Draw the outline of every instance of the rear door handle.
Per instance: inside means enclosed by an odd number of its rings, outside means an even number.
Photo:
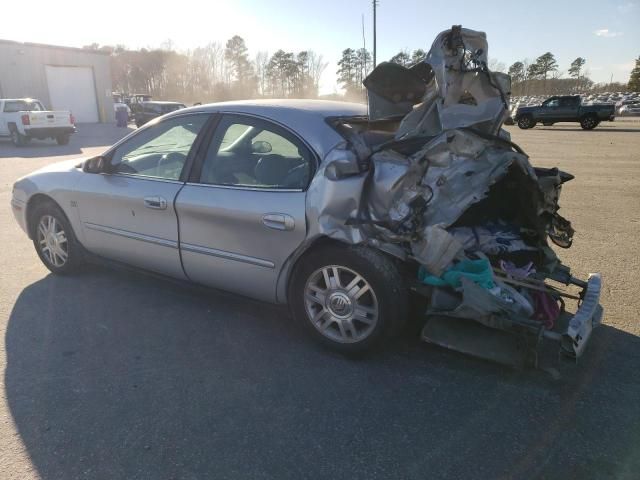
[[[144,198],[144,203],[145,207],[153,209],[164,210],[167,208],[167,200],[160,196],[148,196]]]
[[[272,213],[266,214],[262,217],[263,224],[269,228],[277,230],[293,230],[295,226],[295,222],[293,217],[289,215],[280,213]]]

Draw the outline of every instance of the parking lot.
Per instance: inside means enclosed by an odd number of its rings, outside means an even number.
[[[558,252],[579,276],[594,271],[603,272],[605,319],[577,366],[563,361],[559,380],[542,371],[517,371],[423,344],[412,330],[386,349],[356,361],[326,351],[314,344],[282,307],[263,304],[220,292],[183,286],[141,274],[95,266],[75,277],[55,277],[41,264],[29,240],[14,221],[9,205],[12,183],[17,178],[49,163],[99,153],[127,131],[108,125],[83,125],[67,147],[38,141],[19,149],[0,139],[0,260],[2,280],[0,291],[1,368],[4,373],[0,403],[0,479],[113,479],[394,478],[635,479],[640,468],[640,208],[640,121],[625,121],[602,125],[588,133],[573,125],[525,130],[507,126],[515,141],[541,166],[557,166],[577,176],[563,190],[561,214],[571,220],[577,232],[572,249]]]

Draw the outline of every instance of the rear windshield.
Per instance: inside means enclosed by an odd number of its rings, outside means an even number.
[[[28,101],[19,100],[15,101],[9,101],[5,102],[4,110],[3,111],[8,113],[24,111],[43,111],[45,110],[41,103],[37,101]]]

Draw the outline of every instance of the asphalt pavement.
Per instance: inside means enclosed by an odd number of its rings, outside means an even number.
[[[560,380],[540,370],[518,371],[420,343],[414,330],[406,332],[398,341],[365,358],[348,359],[318,347],[290,317],[285,309],[202,288],[192,288],[133,272],[94,265],[75,277],[53,277],[40,263],[31,243],[15,222],[8,204],[14,179],[52,162],[99,153],[125,133],[111,125],[83,125],[67,147],[40,141],[19,149],[0,139],[0,344],[0,366],[3,376],[0,398],[0,479],[426,479],[636,479],[640,470],[640,272],[638,248],[640,229],[640,124],[623,122],[586,132],[568,125],[510,132],[538,166],[557,165],[577,176],[563,191],[562,214],[573,221],[577,232],[573,249],[558,252],[580,274],[603,271],[605,319],[578,365],[562,362]]]

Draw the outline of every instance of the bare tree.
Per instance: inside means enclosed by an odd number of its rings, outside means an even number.
[[[506,69],[506,67],[504,63],[499,61],[498,60],[494,58],[490,58],[488,64],[489,71],[490,70],[496,72],[500,72],[504,73]]]
[[[323,56],[315,53],[314,51],[309,51],[309,75],[311,79],[313,87],[313,92],[314,96],[317,96],[319,91],[320,81],[323,73],[326,69],[328,65],[328,62],[325,62]]]
[[[257,81],[258,90],[258,94],[262,96],[267,96],[267,68],[269,61],[269,55],[267,51],[260,51],[256,53],[254,60],[254,67],[256,75]]]

